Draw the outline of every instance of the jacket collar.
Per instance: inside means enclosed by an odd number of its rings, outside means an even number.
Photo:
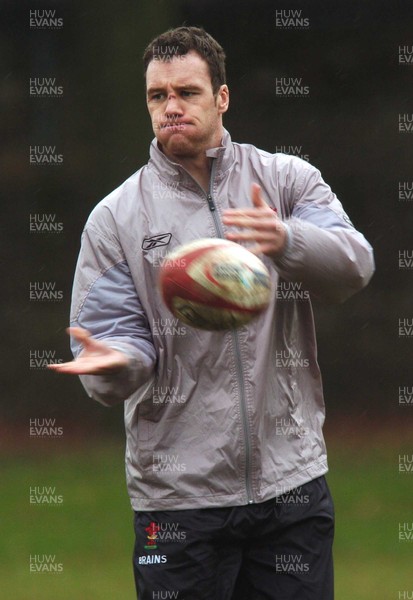
[[[162,179],[178,181],[182,183],[186,183],[192,187],[193,179],[185,169],[180,165],[171,161],[159,148],[156,138],[154,138],[150,147],[150,159],[148,163],[149,167],[155,169]],[[234,162],[234,150],[230,135],[228,131],[224,129],[224,132],[221,146],[207,150],[205,154],[209,157],[216,159],[215,172],[215,177],[218,181],[222,178]]]

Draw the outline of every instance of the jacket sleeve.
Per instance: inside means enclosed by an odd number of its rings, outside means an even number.
[[[319,171],[310,165],[306,164],[290,189],[291,217],[284,222],[287,226],[288,239],[286,248],[282,256],[274,261],[278,272],[284,279],[292,281],[301,281],[314,297],[327,302],[342,302],[353,294],[367,285],[374,271],[373,249],[361,233],[355,229],[339,201],[331,189],[323,180]]]
[[[79,376],[89,396],[107,406],[111,406],[128,398],[141,387],[149,382],[153,374],[156,361],[156,354],[147,318],[141,304],[126,260],[120,245],[113,235],[99,232],[91,225],[87,225],[82,236],[82,244],[76,269],[72,296],[71,317],[71,326],[84,328],[91,332],[93,337],[126,354],[130,360],[128,366],[113,374]],[[72,337],[71,344],[73,355],[78,356],[82,349],[81,345]]]

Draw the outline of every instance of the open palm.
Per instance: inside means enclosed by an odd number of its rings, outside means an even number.
[[[67,330],[68,334],[74,337],[83,347],[81,354],[73,361],[57,364],[51,364],[47,367],[56,372],[79,375],[84,374],[98,375],[116,371],[128,365],[128,357],[123,353],[117,350],[111,348],[106,344],[95,339],[91,335],[87,330],[77,327],[72,327]]]

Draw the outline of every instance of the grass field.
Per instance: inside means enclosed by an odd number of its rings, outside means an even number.
[[[0,598],[15,600],[131,600],[135,599],[131,562],[133,542],[132,514],[126,492],[122,442],[84,444],[76,449],[60,448],[59,441],[51,440],[36,451],[35,442],[18,453],[9,454],[2,467],[1,477],[0,588]],[[347,447],[342,437],[329,443],[330,473],[328,478],[335,502],[337,523],[335,547],[336,582],[336,600],[397,600],[400,592],[413,590],[412,563],[413,542],[398,540],[399,522],[413,523],[412,487],[413,475],[398,473],[398,456],[412,450],[396,440],[394,444],[377,436],[360,446],[351,442]],[[30,504],[30,496],[34,488],[50,487],[49,494],[62,501],[57,506]],[[55,562],[57,572],[30,572],[30,556],[46,556]]]

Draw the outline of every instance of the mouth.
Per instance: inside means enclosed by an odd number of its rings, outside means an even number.
[[[176,122],[169,122],[163,123],[159,125],[159,129],[162,131],[166,131],[174,133],[181,132],[185,130],[191,123],[187,122],[178,122],[174,121]]]

